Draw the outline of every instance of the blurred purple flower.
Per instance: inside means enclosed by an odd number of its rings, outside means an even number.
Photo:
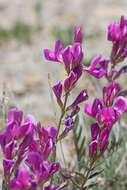
[[[124,96],[119,96],[116,100],[114,105],[114,109],[115,109],[117,113],[122,114],[125,112],[127,112],[127,98],[123,97]]]
[[[14,161],[13,160],[9,160],[5,159],[7,160],[4,159],[3,162],[4,173],[5,179],[10,172],[10,170],[14,165]]]
[[[77,79],[77,76],[72,70],[69,75],[65,80],[64,83],[64,87],[65,91],[69,91],[73,86],[75,83]]]
[[[70,66],[72,59],[72,46],[70,45],[68,46],[64,49],[62,53],[63,61],[65,65],[65,67],[68,73],[70,72]]]
[[[101,55],[99,55],[95,57],[92,61],[90,66],[89,67],[83,66],[83,70],[84,70],[93,76],[97,78],[100,78],[104,76],[107,72],[108,65],[110,61],[108,60],[101,60]]]
[[[96,116],[99,111],[100,113],[100,111],[102,108],[103,107],[101,102],[99,98],[96,98],[96,100],[95,98],[92,106],[91,108],[89,104],[85,104],[85,110],[84,108],[85,113],[92,117],[96,119]]]
[[[93,123],[91,126],[91,133],[92,141],[96,140],[97,136],[99,135],[101,131],[99,126],[98,123]]]
[[[81,27],[79,27],[75,26],[74,29],[74,42],[77,42],[82,43],[83,37],[83,33],[81,29]]]
[[[30,188],[29,188],[31,185],[31,176],[28,171],[24,168],[20,167],[22,168],[19,168],[17,173],[18,173],[16,178],[12,179],[10,182],[10,189],[13,190],[19,190],[26,189],[30,190]]]
[[[119,93],[121,88],[120,84],[113,81],[114,82],[109,82],[108,85],[103,88],[103,99],[105,106],[112,106],[113,104],[114,99]]]
[[[88,98],[87,90],[82,90],[79,94],[74,101],[67,109],[73,108],[77,106],[79,104],[89,99]]]
[[[62,45],[60,40],[57,40],[55,46],[55,50],[53,51],[48,49],[44,49],[44,54],[46,59],[50,61],[61,62],[63,61],[62,56],[61,52],[62,54]]]
[[[95,157],[97,150],[98,141],[96,140],[92,141],[89,145],[89,155],[91,158]]]
[[[61,100],[62,92],[62,82],[61,81],[59,82],[55,85],[54,85],[52,89],[53,89],[53,91],[57,99],[58,104],[62,105],[60,104],[62,104]]]

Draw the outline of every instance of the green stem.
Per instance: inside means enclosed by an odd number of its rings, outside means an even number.
[[[66,92],[64,104],[62,109],[61,110],[61,114],[58,124],[57,128],[58,132],[57,139],[60,131],[61,123],[65,113],[66,109],[67,100],[69,95],[69,91],[67,94]]]
[[[90,172],[91,174],[92,167],[95,161],[94,159],[91,163],[90,161],[90,166],[87,172],[83,182],[81,186],[80,190],[83,190],[84,186],[86,183],[89,177]]]
[[[69,93],[68,91],[65,95],[65,98],[63,106],[61,110],[61,113],[59,121],[57,126],[58,134],[56,138],[56,144],[58,142],[59,138],[58,139],[59,134],[62,121],[63,118],[66,111],[66,107],[67,101],[69,94]],[[56,145],[53,150],[53,154],[52,158],[54,159],[52,159],[54,163],[56,160]]]

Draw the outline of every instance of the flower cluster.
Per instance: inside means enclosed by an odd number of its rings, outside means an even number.
[[[63,83],[62,82],[62,81],[57,82],[52,88],[57,100],[57,102],[61,108],[62,112],[63,113],[64,113],[69,110],[72,110],[72,113],[66,118],[65,123],[66,128],[61,135],[65,136],[73,127],[72,122],[74,114],[75,115],[79,112],[80,108],[78,105],[88,99],[87,89],[82,90],[78,96],[76,98],[71,105],[66,108],[66,100],[64,104],[62,100],[62,94],[64,90],[65,100],[69,95],[69,94],[74,87],[81,76],[82,74],[83,68],[82,64],[83,56],[82,46],[83,34],[80,27],[74,27],[74,43],[73,45],[69,45],[64,49],[62,48],[62,44],[60,40],[56,41],[55,49],[54,51],[47,49],[44,50],[44,54],[46,59],[50,61],[53,61],[61,63],[64,65],[67,76]],[[67,119],[67,123],[66,121]]]
[[[111,59],[113,64],[116,64],[123,61],[127,56],[127,19],[126,21],[122,15],[121,18],[120,23],[113,23],[108,26],[108,40],[111,41],[112,41],[113,45],[111,55]]]
[[[0,134],[0,142],[4,156],[3,164],[5,181],[7,186],[12,190],[20,190],[24,189],[31,190],[37,190],[39,186],[41,189],[44,185],[53,175],[55,173],[60,169],[60,165],[58,161],[53,163],[51,161],[47,160],[56,142],[57,131],[54,127],[50,126],[47,128],[43,127],[40,123],[34,124],[34,117],[31,115],[27,115],[25,119],[23,124],[22,122],[23,118],[23,112],[15,108],[8,111],[8,122],[6,126],[6,131]],[[48,185],[50,186],[44,187],[44,190],[53,190],[57,189],[52,185]],[[22,163],[26,165],[24,168]]]
[[[97,120],[97,123],[92,124],[91,127],[91,131],[92,141],[90,144],[89,148],[90,156],[93,157],[97,153],[97,149],[100,150],[100,156],[102,155],[107,148],[109,135],[112,127],[118,120],[120,117],[120,115],[127,111],[127,99],[122,96],[118,96],[116,99],[116,97],[119,93],[121,88],[119,83],[114,82],[109,82],[108,85],[103,88],[103,104],[99,98],[96,98],[93,103],[92,108],[89,104],[85,104],[85,113]],[[98,136],[98,140],[97,138]]]
[[[58,82],[57,84],[53,86],[53,91],[56,97],[58,102],[61,106],[62,102],[61,101],[62,91],[64,87],[65,93],[66,93],[70,92],[74,87],[74,86],[82,74],[82,65],[81,63],[83,59],[82,44],[83,34],[80,27],[75,27],[74,30],[74,43],[73,45],[69,45],[64,49],[62,49],[62,42],[58,40],[56,43],[54,52],[48,49],[45,49],[44,52],[45,57],[47,60],[54,61],[58,62],[63,63],[68,76],[67,77],[64,81],[64,83],[62,86],[62,81]],[[77,104],[79,103],[78,101]],[[81,99],[80,100],[81,102]]]

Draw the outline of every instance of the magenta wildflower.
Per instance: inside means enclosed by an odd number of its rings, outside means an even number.
[[[127,56],[127,19],[126,21],[122,15],[121,18],[120,23],[113,23],[109,25],[108,30],[108,40],[113,42],[112,52],[111,53],[111,58],[112,64],[115,64],[120,62],[124,60]]]
[[[14,161],[13,160],[9,160],[5,159],[7,160],[4,159],[3,162],[4,173],[5,179],[8,175],[9,172],[10,174],[10,170],[14,165]]]
[[[98,98],[94,99],[94,101],[92,107],[88,104],[85,104],[85,110],[84,108],[85,113],[92,117],[96,119],[96,116],[99,111],[100,113],[100,111],[102,108],[103,107],[101,102],[99,98]]]
[[[89,145],[89,155],[91,158],[95,156],[97,151],[97,147],[98,143],[97,140],[92,141]]]
[[[54,88],[52,88],[55,95],[57,99],[58,104],[61,106],[62,104],[61,98],[62,94],[62,82],[61,81],[59,82],[55,85],[52,87]]]
[[[88,98],[87,90],[82,90],[79,94],[74,101],[67,109],[73,108],[77,106],[79,104],[87,100]]]
[[[62,53],[63,61],[65,65],[65,68],[69,74],[70,70],[70,66],[72,59],[72,46],[70,45],[68,46],[64,49]]]
[[[100,130],[101,131],[99,126],[98,123],[93,123],[91,126],[91,133],[92,141],[96,140],[98,135],[100,134]]]
[[[65,79],[64,83],[64,87],[65,91],[69,91],[74,85],[77,79],[77,75],[72,71],[71,71],[68,77]]]
[[[26,189],[30,190],[31,182],[31,176],[29,172],[24,168],[23,169],[22,167],[18,169],[17,176],[13,179],[10,181],[10,190],[19,190]]]
[[[44,54],[46,59],[50,61],[58,62],[62,62],[62,60],[63,62],[61,53],[62,51],[62,45],[60,40],[58,40],[57,42],[56,40],[55,49],[54,51],[48,49],[44,49]]]
[[[50,184],[52,185],[49,185],[45,187],[44,186],[44,190],[55,190],[56,189],[54,185]]]
[[[81,29],[81,27],[79,27],[75,26],[74,29],[74,42],[77,42],[82,43],[83,37],[83,33]]]
[[[99,55],[95,57],[92,61],[90,66],[89,67],[83,66],[83,70],[84,70],[93,76],[97,78],[100,78],[104,76],[107,72],[108,64],[109,64],[109,60],[101,60],[101,55]]]
[[[117,112],[120,114],[125,113],[123,112],[127,112],[127,98],[122,97],[124,96],[119,96],[116,100],[114,106],[114,108],[116,111]]]
[[[95,123],[91,125],[91,131],[92,141],[89,145],[89,156],[92,158],[96,158],[96,156],[99,157],[103,155],[107,148],[109,143],[108,138],[109,140],[110,130],[109,128],[103,128],[101,132],[99,125],[96,123]]]
[[[103,88],[103,98],[105,106],[112,106],[113,104],[114,99],[119,93],[121,88],[120,84],[113,81],[114,82],[109,82],[108,85]]]
[[[82,47],[80,43],[75,43],[72,48],[72,69],[73,69],[79,65],[80,65],[81,61],[82,63],[83,56]]]

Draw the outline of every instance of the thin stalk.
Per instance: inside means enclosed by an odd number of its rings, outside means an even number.
[[[69,93],[68,91],[65,95],[65,99],[63,107],[61,110],[61,114],[58,124],[57,128],[58,132],[57,138],[59,134],[62,121],[63,118],[65,113],[66,109],[67,100],[69,95]]]
[[[94,165],[95,160],[94,159],[91,163],[90,161],[90,166],[88,171],[87,172],[83,182],[81,186],[80,190],[83,190],[84,186],[86,183],[89,177],[89,175],[92,169],[93,163]]]
[[[62,121],[63,118],[66,111],[66,107],[67,101],[69,94],[69,93],[68,91],[65,95],[65,98],[63,106],[61,110],[61,113],[59,121],[57,126],[58,134],[56,138],[56,143],[57,143],[59,139],[58,138],[59,134]],[[52,158],[54,159],[52,159],[54,163],[56,160],[56,145],[53,150],[53,157]]]

